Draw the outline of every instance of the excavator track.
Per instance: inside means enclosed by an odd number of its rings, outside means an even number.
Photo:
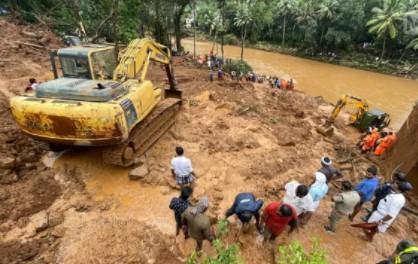
[[[121,144],[104,148],[102,152],[103,163],[126,167],[133,165],[135,158],[144,154],[175,122],[175,117],[180,109],[181,101],[180,99],[172,98],[167,98],[162,101],[156,106],[154,111],[134,128],[131,132],[128,140]]]

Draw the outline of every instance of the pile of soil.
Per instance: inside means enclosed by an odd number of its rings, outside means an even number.
[[[2,73],[0,79],[0,92],[7,97],[22,93],[28,82],[28,78],[36,78],[39,83],[52,78],[52,73],[46,69],[50,69],[49,56],[49,51],[60,47],[60,41],[49,29],[39,25],[28,25],[18,21],[9,20],[6,16],[0,19],[0,51],[0,70]]]

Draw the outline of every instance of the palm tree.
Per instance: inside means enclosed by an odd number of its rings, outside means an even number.
[[[316,9],[316,14],[318,18],[320,21],[321,28],[319,45],[321,48],[323,40],[324,36],[328,30],[328,25],[332,18],[334,18],[339,4],[337,0],[326,0],[319,4],[319,6],[317,10]]]
[[[250,10],[251,6],[251,0],[244,0],[239,2],[238,8],[234,19],[234,25],[241,28],[241,60],[243,60],[245,42],[246,34],[246,28],[253,20]]]
[[[279,12],[283,15],[282,32],[282,44],[280,45],[284,46],[285,42],[286,26],[288,16],[293,14],[295,12],[296,4],[295,0],[280,0],[277,7]]]
[[[377,35],[377,37],[383,40],[382,49],[380,58],[382,61],[385,51],[386,47],[386,43],[388,38],[393,39],[398,35],[397,23],[402,20],[403,16],[403,12],[401,10],[401,0],[384,0],[383,8],[375,7],[371,10],[374,14],[373,18],[366,23],[369,28],[369,32]]]

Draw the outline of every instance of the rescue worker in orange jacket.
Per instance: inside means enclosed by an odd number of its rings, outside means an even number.
[[[376,148],[374,153],[378,156],[382,155],[387,149],[391,147],[396,140],[396,136],[393,132],[389,132],[387,136],[386,136],[382,139],[381,140],[379,144]]]
[[[373,150],[375,147],[376,143],[380,138],[380,134],[377,129],[378,128],[373,128],[370,133],[364,139],[361,145],[362,147],[362,151],[367,152],[365,151]]]

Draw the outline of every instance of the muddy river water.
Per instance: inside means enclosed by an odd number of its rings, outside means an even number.
[[[367,71],[329,64],[277,53],[247,48],[244,50],[244,59],[253,67],[255,71],[263,74],[295,79],[297,83],[297,89],[302,90],[311,95],[316,96],[323,96],[327,101],[336,102],[339,97],[344,94],[350,94],[367,100],[372,108],[382,109],[390,114],[392,119],[391,127],[399,129],[411,110],[414,103],[418,98],[418,81],[411,80]],[[239,58],[240,54],[240,47],[232,46],[224,46],[225,57],[230,58]],[[204,42],[196,42],[196,50],[197,54],[207,54],[212,47],[212,43]],[[187,39],[182,42],[187,50],[193,53],[193,40]]]

